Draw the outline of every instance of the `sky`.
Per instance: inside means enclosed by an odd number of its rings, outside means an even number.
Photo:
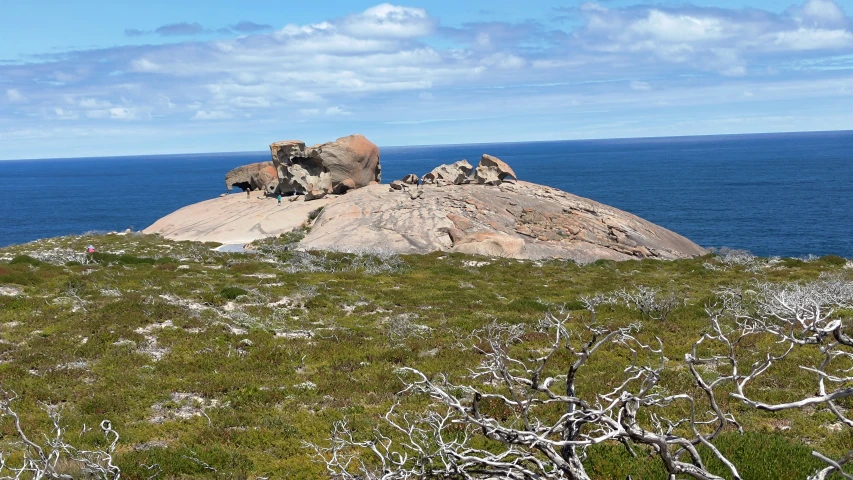
[[[274,140],[299,139],[312,144],[359,132],[383,146],[853,129],[853,0],[666,2],[607,0],[588,2],[478,0],[381,3],[374,1],[188,1],[0,0],[0,159],[72,157],[265,150]]]

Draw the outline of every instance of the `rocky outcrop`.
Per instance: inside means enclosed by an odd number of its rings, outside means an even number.
[[[458,185],[470,183],[489,185],[498,185],[504,182],[513,182],[517,180],[517,176],[510,166],[498,158],[484,153],[479,164],[475,170],[465,159],[449,164],[441,165],[423,176],[423,184],[428,185]],[[417,185],[417,176],[409,175],[402,181],[409,184],[406,180],[413,176]]]
[[[517,177],[512,168],[506,163],[496,157],[484,153],[481,159],[480,163],[474,172],[472,182],[478,184],[497,185],[505,181],[516,181]]]
[[[249,198],[244,194],[231,194],[187,206],[180,209],[164,217],[145,229],[143,233],[160,235],[171,240],[186,240],[241,245],[257,240],[286,233],[302,226],[308,222],[312,211],[324,206],[332,198],[326,198],[309,202],[303,201],[303,197],[292,197],[295,201],[286,201],[279,205],[274,198],[259,194],[252,194]]]
[[[379,148],[362,135],[351,135],[332,142],[306,147],[303,141],[293,140],[277,142],[270,145],[272,160],[279,179],[279,192],[283,194],[309,194],[316,198],[319,192],[332,193],[339,193],[377,183],[381,180],[381,167],[379,161]]]
[[[442,251],[528,259],[564,258],[586,263],[601,259],[622,260],[643,258],[674,259],[702,255],[706,251],[684,237],[626,212],[549,187],[519,181],[502,183],[498,186],[466,184],[437,188],[430,186],[419,188],[417,197],[383,186],[372,186],[354,191],[329,203],[316,220],[311,232],[301,243],[307,249],[347,251],[374,250],[402,253],[424,253]]]
[[[519,181],[511,167],[497,158],[484,154],[476,170],[465,160],[441,166],[424,176],[420,185],[415,174],[387,185],[374,184],[380,179],[378,152],[364,137],[355,136],[308,148],[300,141],[277,142],[270,146],[278,181],[276,191],[302,194],[281,205],[266,196],[230,195],[189,206],[163,218],[144,231],[172,239],[244,243],[294,229],[317,215],[317,207],[325,206],[300,246],[305,249],[340,251],[373,251],[405,254],[441,251],[490,256],[529,259],[563,258],[585,263],[601,259],[618,260],[647,258],[674,259],[705,254],[705,250],[682,236],[626,212],[546,186]],[[270,176],[268,164],[252,164],[228,173],[227,184],[253,189]],[[332,193],[350,190],[345,196]]]
[[[228,172],[225,177],[225,182],[226,186],[229,191],[236,186],[244,191],[248,190],[253,191],[259,190],[271,194],[275,192],[279,182],[275,167],[272,161],[249,164],[235,168]]]
[[[430,172],[424,175],[422,179],[424,184],[432,184],[441,186],[446,185],[459,185],[468,182],[473,168],[468,161],[464,159],[451,164],[446,164],[438,166]]]

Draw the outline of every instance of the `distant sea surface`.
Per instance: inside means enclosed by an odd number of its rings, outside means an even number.
[[[633,213],[685,236],[703,246],[745,249],[762,256],[794,256],[834,254],[853,258],[853,131],[833,132],[723,136],[395,147],[381,147],[382,179],[386,183],[412,173],[422,175],[438,165],[466,158],[475,166],[484,152],[494,155],[509,163],[521,179],[554,187]],[[41,238],[94,231],[141,230],[163,216],[189,204],[212,198],[225,192],[224,175],[230,169],[248,163],[269,160],[269,152],[235,153],[5,161],[0,161],[0,246],[26,242]]]

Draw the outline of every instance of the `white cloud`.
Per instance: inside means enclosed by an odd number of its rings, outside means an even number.
[[[23,103],[27,102],[27,97],[22,94],[19,90],[15,89],[6,89],[6,97],[9,103]]]
[[[841,50],[853,48],[853,33],[849,29],[849,21],[838,5],[831,0],[807,0],[804,6],[779,15],[754,9],[742,11],[690,6],[674,7],[632,7],[620,9],[608,9],[595,4],[587,4],[580,9],[587,17],[587,24],[574,35],[588,50],[623,55],[648,53],[665,62],[688,64],[697,69],[717,72],[729,76],[747,75],[749,59],[770,53],[830,50]]]
[[[391,5],[386,2],[368,9],[361,13],[347,17],[340,23],[340,30],[352,36],[372,38],[380,37],[413,38],[427,36],[434,32],[435,22],[427,13],[425,9]]]
[[[793,14],[796,19],[807,27],[816,28],[820,28],[843,29],[849,26],[849,21],[841,8],[833,0],[808,0],[801,9],[795,9]]]
[[[685,42],[710,41],[723,39],[732,35],[720,19],[706,16],[695,16],[687,14],[673,14],[654,9],[648,12],[646,17],[635,21],[629,25],[629,36],[651,37],[669,43]]]
[[[130,70],[137,72],[158,73],[163,72],[163,68],[159,65],[151,61],[146,58],[138,58],[140,59],[133,60],[130,65]]]
[[[791,30],[773,33],[767,37],[767,44],[766,48],[769,50],[790,51],[801,51],[827,49],[843,49],[853,47],[853,33],[845,30],[832,30],[818,29],[800,28],[796,30]]]

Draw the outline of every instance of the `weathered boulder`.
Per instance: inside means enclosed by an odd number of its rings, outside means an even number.
[[[411,185],[417,185],[420,179],[419,179],[418,175],[414,174],[408,174],[399,181],[403,183]]]
[[[471,173],[474,167],[464,159],[451,164],[446,164],[438,166],[430,172],[424,175],[422,179],[424,184],[434,184],[439,186],[448,185],[459,185],[468,182]]]
[[[306,194],[312,191],[316,191],[320,190],[329,193],[332,188],[331,173],[312,159],[303,159],[303,163],[299,164],[295,164],[285,167],[285,175],[280,179],[279,188],[279,192],[286,194]]]
[[[642,258],[673,259],[702,255],[707,252],[686,238],[626,212],[549,187],[520,181],[502,183],[496,187],[476,184],[449,185],[444,188],[416,188],[417,198],[382,186],[371,186],[353,191],[328,203],[301,244],[306,249],[349,251],[373,250],[400,253],[424,253],[442,251],[531,259],[564,258],[586,263],[601,259],[622,260]]]
[[[378,147],[361,135],[351,135],[327,143],[306,147],[303,141],[293,140],[277,142],[270,145],[272,160],[280,182],[279,191],[284,194],[303,194],[315,190],[322,190],[328,193],[344,193],[349,190],[360,188],[381,180],[381,170]]]
[[[279,182],[275,167],[272,161],[249,164],[235,168],[228,172],[225,177],[225,182],[226,186],[229,191],[235,186],[245,191],[247,190],[251,191],[260,190],[266,193],[271,194],[275,192]]]
[[[396,181],[391,182],[390,187],[391,189],[396,190],[402,190],[403,188],[404,182],[403,182],[399,180],[394,180]]]
[[[313,190],[321,190],[331,189],[331,173],[316,159],[308,156],[308,150],[303,142],[296,140],[290,140],[272,143],[269,147],[279,182],[278,193],[285,194],[305,194]]]
[[[517,176],[511,167],[506,163],[496,157],[484,153],[481,159],[480,163],[474,172],[473,179],[473,183],[492,185],[497,185],[505,181],[517,182]]]
[[[319,159],[322,164],[331,174],[334,193],[340,193],[340,185],[348,180],[352,181],[350,189],[363,187],[381,181],[381,172],[379,148],[362,135],[357,134],[339,138],[335,141],[309,147],[308,156]]]

